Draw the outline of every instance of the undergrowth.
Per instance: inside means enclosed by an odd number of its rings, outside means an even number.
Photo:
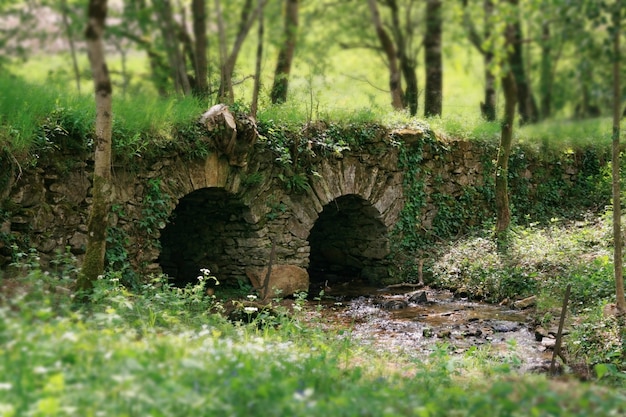
[[[601,368],[603,377],[621,385],[626,377],[626,339],[615,315],[605,313],[615,298],[615,288],[611,241],[612,226],[606,215],[589,215],[585,220],[555,220],[549,225],[514,226],[508,237],[506,251],[499,251],[492,235],[487,233],[469,236],[441,246],[437,259],[432,264],[432,286],[451,290],[459,296],[496,303],[509,303],[529,297],[536,297],[535,318],[536,322],[549,328],[554,326],[559,314],[566,288],[572,286],[568,305],[569,317],[567,324],[572,330],[566,340],[568,362],[581,365],[588,369]]]
[[[501,364],[492,363],[478,352],[472,357],[452,358],[446,346],[439,346],[428,359],[419,361],[398,355],[390,356],[355,344],[346,328],[333,329],[320,323],[313,312],[296,308],[265,327],[257,321],[229,322],[219,312],[220,302],[204,293],[204,280],[184,289],[171,288],[159,276],[132,292],[121,286],[114,276],[104,276],[97,282],[90,304],[77,304],[68,288],[67,268],[44,274],[26,258],[20,267],[21,277],[0,282],[3,288],[0,306],[0,412],[3,416],[140,415],[165,416],[263,415],[272,416],[502,416],[547,415],[559,416],[618,415],[625,412],[622,392],[571,382],[564,389],[541,376],[517,376]]]

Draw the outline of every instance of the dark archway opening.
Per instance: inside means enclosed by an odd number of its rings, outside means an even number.
[[[312,283],[322,283],[328,281],[329,285],[339,282],[347,282],[358,278],[373,282],[378,282],[387,277],[388,271],[384,259],[389,253],[389,241],[387,237],[387,229],[380,219],[380,213],[369,202],[357,195],[346,195],[333,200],[323,208],[309,235],[310,253],[309,273]]]
[[[255,225],[248,223],[245,219],[250,219],[248,207],[240,201],[240,199],[221,188],[204,188],[193,192],[182,198],[170,217],[168,225],[162,230],[160,239],[161,251],[158,261],[164,273],[169,276],[173,285],[182,287],[189,283],[198,283],[197,277],[201,275],[201,268],[207,268],[219,280],[221,285],[237,286],[240,280],[245,279],[246,256],[250,242],[256,235]]]

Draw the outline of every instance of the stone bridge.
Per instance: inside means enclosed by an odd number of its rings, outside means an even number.
[[[246,280],[246,270],[252,267],[266,267],[274,247],[274,265],[288,264],[306,268],[313,280],[362,278],[370,280],[385,279],[388,273],[389,235],[403,206],[403,173],[398,167],[399,148],[390,144],[387,137],[380,137],[368,145],[369,151],[336,153],[316,158],[309,172],[290,175],[274,162],[276,155],[264,148],[257,147],[251,154],[245,167],[231,166],[227,159],[213,152],[205,160],[190,162],[174,160],[158,169],[158,177],[162,179],[162,191],[171,197],[171,214],[166,226],[160,232],[160,255],[155,258],[164,272],[182,282],[194,281],[200,268],[209,268],[219,279]]]
[[[234,164],[215,150],[203,158],[192,158],[174,151],[150,160],[137,159],[131,164],[118,161],[113,168],[113,204],[109,238],[115,250],[112,260],[120,267],[130,266],[141,274],[165,272],[179,285],[195,281],[201,268],[208,268],[223,283],[248,282],[247,271],[251,268],[267,266],[272,256],[274,265],[292,265],[305,269],[313,280],[341,280],[359,277],[370,280],[383,280],[389,273],[390,234],[403,206],[403,173],[398,166],[399,149],[396,139],[383,129],[364,142],[357,150],[343,149],[339,152],[312,144],[306,153],[307,168],[297,172],[294,164],[277,164],[277,155],[267,143],[257,143],[248,151],[246,164]],[[37,166],[21,173],[15,170],[8,184],[0,188],[0,201],[5,212],[0,233],[0,267],[6,269],[10,260],[12,243],[20,241],[37,250],[44,266],[67,246],[80,260],[85,250],[92,163],[87,154],[82,157],[68,153],[40,159]]]
[[[494,212],[488,201],[493,172],[488,162],[497,155],[494,145],[481,142],[430,139],[419,130],[375,128],[361,138],[359,146],[339,151],[324,146],[323,141],[311,141],[296,158],[307,158],[298,164],[280,164],[270,140],[257,143],[248,150],[245,163],[238,164],[217,152],[210,152],[204,157],[192,157],[172,149],[161,152],[158,157],[134,159],[132,163],[117,161],[113,169],[114,193],[109,237],[112,253],[108,260],[118,269],[133,269],[140,277],[150,273],[165,272],[179,285],[195,281],[201,268],[208,268],[224,284],[248,283],[248,269],[275,265],[292,265],[306,270],[312,281],[342,281],[357,278],[378,282],[385,281],[397,266],[390,256],[390,239],[406,201],[403,184],[407,171],[419,177],[420,187],[410,199],[421,208],[413,223],[425,233],[443,226],[463,227],[460,223],[478,222]],[[16,168],[0,184],[0,269],[8,268],[15,244],[36,249],[44,266],[66,248],[80,260],[85,250],[92,163],[86,155],[60,152],[39,160],[38,165],[20,172]],[[577,176],[582,164],[589,165],[588,160],[577,154],[568,154],[556,164],[534,160],[527,148],[513,155],[514,179],[524,186],[523,199],[537,199],[538,184],[547,183],[546,175],[557,175],[549,180],[568,188],[590,175]],[[406,149],[419,149],[418,170],[399,168],[402,146]]]

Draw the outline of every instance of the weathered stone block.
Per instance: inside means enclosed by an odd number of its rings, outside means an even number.
[[[267,300],[277,296],[287,296],[292,295],[298,292],[308,291],[309,285],[309,276],[307,271],[300,267],[293,265],[286,265],[281,264],[277,265],[273,265],[269,279],[269,282],[265,283],[266,276],[269,268],[247,268],[246,273],[254,288],[258,290],[262,300]]]

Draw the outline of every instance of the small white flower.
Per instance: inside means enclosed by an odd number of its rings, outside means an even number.
[[[250,314],[258,311],[258,308],[256,307],[245,307],[244,310],[245,313]]]
[[[257,296],[255,295],[250,294],[252,295],[247,295],[247,298],[252,301],[256,300],[257,298]]]
[[[313,388],[306,388],[305,390],[301,391],[296,391],[294,394],[294,400],[299,401],[304,401],[310,398],[314,393],[314,392]]]
[[[62,340],[66,340],[72,342],[76,342],[78,341],[78,337],[75,333],[71,332],[67,331],[69,332],[64,333],[61,338]]]
[[[7,382],[0,382],[0,391],[7,391],[12,389],[12,384]]]
[[[37,366],[33,369],[33,373],[36,374],[44,374],[48,372],[47,368],[46,368],[42,366]]]

